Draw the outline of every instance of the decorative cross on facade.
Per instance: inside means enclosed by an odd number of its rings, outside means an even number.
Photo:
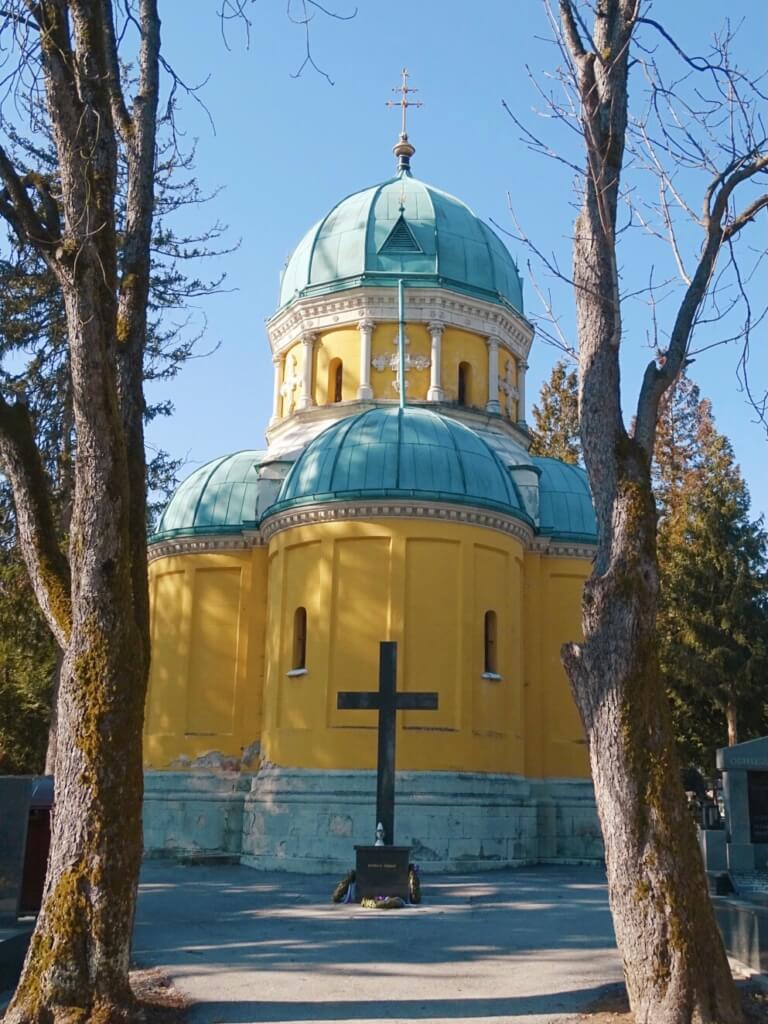
[[[508,417],[513,418],[514,402],[519,399],[519,391],[514,382],[514,369],[512,360],[507,359],[505,363],[505,373],[504,377],[499,383],[500,390],[505,394],[505,410]]]
[[[400,367],[399,350],[392,355],[380,354],[371,360],[372,367],[380,372],[389,369],[395,372],[395,378],[392,383],[393,388],[399,395],[400,387]],[[406,348],[404,360],[406,374],[410,370],[425,370],[431,366],[431,360],[428,356],[412,355],[406,351],[411,342],[406,336],[403,341]],[[398,349],[399,339],[396,334],[392,344]],[[405,387],[407,394],[408,386],[408,381],[406,377]]]
[[[397,670],[397,644],[393,642],[380,642],[379,690],[375,692],[342,691],[337,694],[337,708],[342,709],[378,709],[378,745],[376,822],[382,823],[384,830],[384,840],[387,845],[394,845],[396,715],[398,710],[436,710],[438,706],[438,694],[434,692],[397,692],[396,686]]]

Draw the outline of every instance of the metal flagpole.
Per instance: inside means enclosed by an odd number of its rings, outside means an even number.
[[[399,374],[400,387],[399,390],[399,405],[402,410],[405,406],[406,379],[405,374],[405,348],[404,325],[404,283],[402,277],[398,281],[398,315],[399,319],[398,340]]]

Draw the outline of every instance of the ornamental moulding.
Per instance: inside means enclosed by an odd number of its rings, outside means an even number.
[[[585,559],[592,560],[595,556],[597,548],[597,543],[573,542],[556,540],[547,537],[537,536],[530,546],[531,551],[553,557]]]
[[[424,503],[394,499],[370,502],[344,502],[313,505],[290,509],[265,518],[261,525],[261,534],[266,543],[279,532],[303,526],[347,520],[363,520],[375,518],[397,518],[424,519],[492,529],[514,537],[524,545],[530,545],[533,538],[533,529],[511,516],[447,503]]]
[[[377,322],[397,322],[397,294],[395,289],[381,288],[355,288],[346,293],[298,299],[267,322],[267,331],[273,355],[279,355],[301,339],[307,331],[318,332],[340,326],[358,326],[361,320]],[[496,336],[503,347],[522,360],[528,356],[535,329],[522,315],[499,305],[438,288],[413,288],[406,291],[407,321],[428,324],[438,321],[445,327],[459,327],[485,337]]]
[[[240,533],[223,536],[216,535],[181,537],[148,544],[148,559],[150,563],[162,558],[186,554],[199,554],[215,552],[242,551],[263,545],[263,541],[260,531],[248,530]]]

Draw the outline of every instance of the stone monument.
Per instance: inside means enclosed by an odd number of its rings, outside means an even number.
[[[2,824],[0,831],[0,923],[13,925],[17,920],[22,884],[27,833],[33,782],[31,776],[0,776],[0,820]]]
[[[768,737],[762,737],[717,750],[717,766],[723,773],[723,785],[726,815],[726,844],[728,871],[736,874],[768,872]]]

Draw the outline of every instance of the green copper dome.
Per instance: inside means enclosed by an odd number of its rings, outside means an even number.
[[[586,472],[583,468],[548,457],[535,457],[531,460],[540,471],[539,486],[539,532],[557,539],[579,542],[597,543],[597,525]]]
[[[372,409],[333,424],[311,442],[293,466],[281,488],[277,502],[266,514],[293,506],[345,500],[392,499],[414,499],[465,504],[493,509],[529,521],[510,475],[489,445],[470,429],[458,422],[423,408],[384,407]]]
[[[404,173],[383,184],[358,192],[342,200],[304,236],[287,262],[281,278],[280,308],[299,297],[325,294],[359,286],[396,286],[398,278],[404,278],[406,287],[444,287],[523,311],[522,284],[514,261],[500,238],[461,201]]]
[[[265,452],[246,450],[214,460],[194,471],[177,489],[163,513],[155,532],[148,540],[153,543],[181,536],[200,534],[240,532],[246,523],[253,525],[257,517],[257,504],[258,486],[257,469],[264,456]]]

